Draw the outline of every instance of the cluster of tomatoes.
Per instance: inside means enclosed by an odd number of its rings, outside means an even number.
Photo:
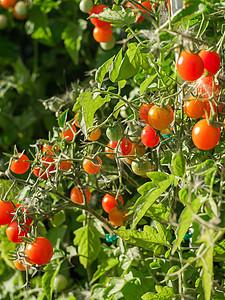
[[[28,5],[23,1],[9,0],[0,0],[0,3],[2,7],[9,10],[10,9],[12,9],[13,13],[13,16],[18,20],[23,20],[27,19],[28,15]],[[6,15],[2,14],[0,16],[0,29],[4,29],[7,27],[8,23],[8,19]]]
[[[11,202],[5,202],[0,200],[0,225],[8,225],[6,229],[6,234],[9,240],[14,243],[19,244],[23,243],[30,229],[31,223],[33,222],[33,218],[29,217],[29,212],[24,205],[17,204],[15,205]],[[16,268],[23,271],[30,268],[33,264],[42,265],[47,264],[51,260],[53,253],[53,248],[49,240],[44,237],[37,237],[34,242],[26,244],[25,251],[24,248],[20,252],[20,257],[13,261]]]
[[[177,70],[180,76],[186,81],[193,82],[194,86],[197,91],[197,96],[190,96],[184,105],[184,110],[189,117],[193,119],[204,118],[196,123],[192,130],[192,138],[193,142],[199,149],[206,150],[214,148],[220,140],[220,128],[216,127],[216,123],[213,121],[218,117],[217,108],[220,113],[223,109],[223,105],[218,105],[218,99],[220,86],[215,83],[215,76],[219,70],[220,66],[220,58],[217,52],[213,51],[208,51],[203,49],[197,54],[186,51],[182,51],[177,62]],[[207,119],[209,119],[214,126],[211,125]],[[203,74],[205,69],[208,74]]]

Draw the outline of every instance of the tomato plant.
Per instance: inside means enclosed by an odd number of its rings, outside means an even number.
[[[10,166],[10,170],[15,173],[18,174],[22,174],[26,172],[29,168],[30,166],[29,159],[25,154],[19,153],[18,154],[18,158],[12,160]]]
[[[19,226],[17,222],[18,221],[13,221],[9,223],[6,230],[6,234],[9,240],[14,243],[22,243],[23,241],[24,240],[20,238],[23,237],[27,237],[27,234],[29,230],[29,226],[30,222],[28,219],[28,222],[23,223],[19,224],[21,225],[21,229]]]
[[[114,153],[116,152],[112,149],[115,149],[118,143],[119,142],[117,142],[110,140],[105,148],[105,152],[107,153],[106,156],[111,159],[114,159],[115,157],[115,155],[109,153]]]
[[[57,152],[59,151],[59,147],[56,145],[51,145],[44,143],[42,147],[42,152],[49,155],[54,155],[56,150]]]
[[[118,196],[116,200],[112,195],[108,194],[107,194],[103,197],[102,202],[102,207],[105,212],[109,213],[112,209],[113,208],[117,206],[119,201],[122,206],[124,205],[124,201],[122,196]]]
[[[154,106],[154,104],[149,104],[143,103],[145,104],[142,104],[140,108],[139,113],[140,118],[144,123],[149,124],[148,115],[148,113],[152,106]]]
[[[59,135],[61,138],[66,140],[67,141],[72,141],[74,138],[77,131],[75,125],[73,125],[67,129],[62,131],[62,132],[59,133]]]
[[[127,221],[129,218],[129,216],[125,216],[127,213],[127,211],[121,211],[116,207],[114,207],[110,210],[109,215],[109,220],[113,225],[118,226],[122,226],[124,225],[124,221]]]
[[[208,150],[213,148],[216,146],[220,139],[220,129],[213,126],[209,125],[207,120],[205,119],[198,121],[195,125],[192,130],[192,140],[196,147],[203,150]]]
[[[48,263],[51,259],[53,254],[53,249],[52,245],[49,240],[44,237],[37,237],[35,241],[26,245],[25,254],[27,255],[28,259],[30,259],[32,263],[39,265],[44,265]]]
[[[71,169],[72,163],[71,161],[62,161],[59,165],[59,169],[63,171],[67,171]]]
[[[221,63],[220,57],[218,53],[214,51],[213,52],[202,49],[199,53],[198,55],[202,58],[204,64],[204,68],[210,73],[215,75],[218,71],[220,67],[220,63]]]
[[[106,130],[106,135],[109,139],[110,140],[115,142],[119,141],[122,137],[123,135],[123,131],[120,125],[118,124],[113,125],[115,126],[109,126]]]
[[[109,27],[104,28],[100,27],[95,27],[93,31],[93,36],[96,41],[100,43],[101,43],[105,42],[103,43],[109,42],[112,38],[113,34],[111,26]]]
[[[205,75],[207,76],[203,76],[196,81],[196,84],[199,96],[200,96],[203,98],[209,98],[213,96],[214,93],[214,97],[217,98],[219,94],[220,85],[216,84],[212,75]]]
[[[190,100],[186,101],[185,100],[184,106],[184,110],[188,117],[193,118],[191,119],[196,119],[202,117],[204,115],[206,107],[206,101],[202,101],[197,99],[193,97],[189,97],[188,99]]]
[[[46,179],[52,176],[53,175],[52,171],[53,172],[55,168],[55,164],[53,164],[54,160],[53,159],[50,155],[45,155],[41,160],[41,167],[36,168],[36,167],[34,168],[33,173],[35,176],[40,177],[43,179]]]
[[[120,150],[121,148],[122,155],[126,155],[131,151],[132,147],[132,143],[125,137],[124,137],[120,145]]]
[[[159,142],[160,141],[159,136],[154,129],[150,126],[145,126],[142,131],[141,135],[141,139],[143,144],[148,147],[155,147]]]
[[[155,129],[159,130],[163,130],[169,127],[169,126],[172,122],[174,117],[174,114],[172,108],[168,105],[165,107],[160,107],[156,105],[155,105],[151,107],[148,113],[148,120],[150,125]]]
[[[137,154],[134,152],[138,152],[137,153],[141,158],[146,152],[146,151],[142,144],[132,143],[132,147],[130,152],[127,154],[130,155],[131,157],[127,157],[126,156],[125,161],[130,164],[132,163],[132,160],[134,160],[134,157],[131,156],[134,156]]]
[[[11,222],[12,219],[12,215],[11,215],[15,210],[15,209],[12,203],[10,202],[5,202],[1,200],[0,201],[0,225],[5,225]]]
[[[103,50],[112,50],[110,49],[114,48],[115,44],[116,44],[116,40],[114,36],[111,36],[113,37],[109,40],[111,41],[105,42],[100,42],[100,45]]]
[[[111,26],[111,24],[107,22],[99,20],[99,18],[92,18],[90,20],[94,26],[100,29],[101,28],[106,30],[107,31]],[[96,15],[104,11],[105,7],[106,8],[108,7],[105,5],[97,5],[93,7],[90,12],[90,17],[93,15],[91,14],[96,14]]]
[[[68,280],[64,275],[60,274],[59,274],[55,277],[54,282],[54,289],[59,292],[65,290],[68,284]]]
[[[102,161],[100,157],[98,156],[97,155],[96,162],[95,162],[92,160],[85,158],[83,161],[83,168],[87,173],[91,174],[95,174],[99,172],[101,170],[102,166]]]
[[[70,193],[70,197],[71,201],[75,202],[73,203],[83,204],[84,202],[84,197],[81,190],[79,189],[75,186],[76,187],[73,187]],[[87,203],[89,203],[91,199],[91,194],[88,188],[86,188],[85,191],[84,191]]]
[[[94,129],[91,133],[88,138],[88,140],[93,141],[95,141],[99,139],[101,135],[101,131],[100,128],[96,128],[98,129]]]
[[[154,166],[151,162],[147,161],[137,162],[139,161],[134,161],[131,163],[132,171],[137,175],[142,176],[146,174],[146,173],[154,170]]]
[[[178,73],[184,80],[189,81],[194,81],[201,77],[204,71],[204,64],[201,57],[198,54],[192,53],[188,51],[182,51],[177,61],[177,65],[176,63]]]

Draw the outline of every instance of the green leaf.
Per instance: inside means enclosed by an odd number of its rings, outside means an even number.
[[[143,300],[150,300],[154,299],[161,300],[170,300],[175,299],[175,294],[173,288],[165,286],[163,287],[159,286],[157,286],[155,287],[158,292],[157,294],[151,293],[152,292],[144,294],[141,298]],[[158,288],[160,287],[160,289]]]
[[[92,283],[94,282],[98,279],[108,271],[117,265],[120,262],[115,258],[109,258],[108,260],[104,262],[100,265],[98,265],[98,268],[96,272],[95,272],[91,281],[90,284],[94,284]]]
[[[53,8],[57,8],[61,4],[62,0],[45,0],[47,1],[39,0],[34,0],[33,3],[34,4],[40,5],[42,11],[44,11],[46,13],[50,12]]]
[[[169,176],[166,173],[162,172],[148,172],[146,175],[151,179],[153,183],[157,183],[164,180],[168,179]]]
[[[51,222],[54,227],[58,227],[62,225],[65,221],[66,219],[66,215],[64,210],[62,210],[60,211],[54,215],[54,216]]]
[[[95,80],[101,85],[104,78],[109,69],[110,66],[115,57],[115,55],[112,57],[104,63],[101,66],[97,71],[96,73]]]
[[[151,206],[166,190],[172,183],[174,180],[174,175],[170,175],[166,180],[161,181],[156,185],[153,183],[147,183],[147,185],[145,185],[141,186],[138,190],[138,192],[142,194],[144,192],[144,194],[140,197],[137,200],[132,210],[134,211],[133,221],[132,228],[135,228],[138,223],[146,213]],[[144,187],[146,187],[146,191],[145,193],[144,191]]]
[[[79,52],[81,47],[81,43],[83,36],[83,32],[86,30],[87,26],[87,21],[83,20],[84,19],[79,19],[76,25],[74,22],[68,23],[62,34],[62,38],[64,41],[65,47],[70,56],[76,66],[79,62]]]
[[[167,207],[162,203],[153,203],[150,207],[148,211],[146,212],[145,216],[150,217],[150,218],[159,222],[163,222],[163,220],[168,220],[170,212],[170,211],[169,207]]]
[[[0,229],[0,237],[1,241],[0,246],[1,257],[7,265],[11,267],[11,268],[15,268],[13,263],[11,259],[12,259],[12,256],[11,256],[14,251],[16,247],[16,244],[11,242],[7,237],[5,233],[6,226],[1,226]]]
[[[139,247],[142,247],[149,250],[154,250],[156,245],[167,246],[169,249],[170,245],[168,241],[169,239],[170,241],[171,236],[170,232],[165,229],[160,223],[157,223],[157,226],[158,232],[155,227],[150,226],[146,225],[144,226],[143,231],[139,231],[132,229],[124,230],[122,226],[120,229],[115,231],[116,234],[122,238],[122,239]]]
[[[78,246],[78,251],[80,263],[84,266],[85,270],[88,266],[90,266],[93,261],[97,258],[101,247],[101,243],[99,238],[99,234],[90,226],[88,225],[85,227],[77,229],[79,230],[74,231],[75,236],[74,240],[74,244]]]
[[[152,75],[148,77],[141,83],[140,88],[140,94],[143,94],[148,87],[157,76],[157,74],[153,74],[155,75]]]
[[[18,87],[21,92],[26,91],[26,92],[30,91],[33,92],[34,90],[33,82],[32,82],[30,74],[28,70],[21,59],[22,58],[18,58],[14,67],[14,76],[16,83]]]
[[[215,162],[212,160],[207,160],[197,166],[194,172],[195,174],[199,175],[203,175],[207,174],[210,169],[213,168],[213,170],[216,166]]]
[[[183,177],[184,173],[185,175],[186,163],[185,158],[182,152],[180,151],[175,155],[173,156],[172,163],[172,171],[174,175],[179,177]]]
[[[42,278],[42,285],[44,289],[45,293],[46,296],[48,300],[52,299],[53,289],[54,282],[55,278],[57,275],[60,269],[61,265],[63,261],[57,263],[57,268],[53,268],[52,264],[47,264],[44,268],[45,272]]]
[[[113,62],[112,68],[111,69],[109,73],[110,77],[110,79],[112,82],[116,82],[116,80],[118,77],[119,71],[122,61],[122,47],[121,49],[116,56]]]
[[[67,122],[68,110],[70,109],[65,110],[63,113],[62,113],[58,119],[58,123],[59,127],[64,128],[65,128],[66,120]]]
[[[195,198],[188,206],[184,208],[180,216],[179,222],[179,226],[177,232],[177,238],[174,244],[172,252],[174,255],[174,253],[180,245],[185,235],[193,221],[192,218],[192,212],[196,214],[197,214],[198,211],[202,204],[199,198]]]
[[[114,25],[117,27],[121,27],[128,26],[134,23],[135,23],[137,17],[131,10],[127,9],[126,10],[121,6],[117,6],[115,4],[112,11],[110,8],[103,9],[105,10],[99,14],[92,14],[92,17],[97,17],[101,20],[112,23],[112,25]]]

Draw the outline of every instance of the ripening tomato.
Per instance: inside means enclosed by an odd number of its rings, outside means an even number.
[[[135,156],[135,151],[137,152],[140,157],[142,157],[146,152],[145,148],[142,146],[136,143],[132,143],[132,147],[130,153],[129,151],[128,155]],[[132,160],[130,160],[135,158],[133,157],[126,157],[125,159],[125,163],[126,162],[130,164],[132,163]]]
[[[27,233],[29,232],[30,226],[26,223],[28,222],[24,222],[20,224],[21,226],[18,225],[17,221],[13,221],[9,223],[6,229],[6,234],[9,240],[14,243],[22,243],[23,241],[24,240],[20,238],[22,237],[27,237]],[[30,223],[29,221],[28,223]]]
[[[189,101],[185,101],[184,106],[184,110],[188,117],[193,118],[191,119],[196,119],[202,117],[204,115],[206,107],[206,105],[205,101],[202,101],[195,98],[191,96],[191,97],[187,98],[189,99]]]
[[[111,195],[110,194],[107,194],[103,197],[102,202],[102,207],[105,212],[109,213],[112,209],[113,208],[118,205],[118,203],[117,199],[119,200],[122,206],[124,205],[124,201],[122,196],[118,196],[118,198],[116,199]]]
[[[149,124],[148,115],[148,113],[152,106],[154,106],[154,104],[149,104],[143,103],[145,104],[142,104],[140,108],[139,113],[140,118],[144,123]]]
[[[80,128],[79,124],[77,120],[78,116],[79,113],[76,113],[74,117],[75,122],[75,126],[79,128]]]
[[[14,266],[19,270],[24,271],[26,271],[26,267],[28,269],[30,269],[32,264],[33,264],[30,259],[27,258],[22,260],[17,260],[13,262]]]
[[[146,174],[146,173],[154,170],[154,165],[149,161],[143,161],[141,162],[133,161],[131,165],[132,171],[137,175],[142,176]]]
[[[8,24],[8,19],[6,15],[0,14],[0,30],[3,30],[7,28]]]
[[[72,125],[71,128],[66,129],[68,130],[63,130],[63,132],[60,132],[59,135],[61,138],[66,140],[67,141],[71,141],[73,140],[75,135],[77,131],[75,125]]]
[[[150,126],[145,126],[142,131],[141,136],[141,140],[144,145],[148,147],[155,147],[159,142],[159,136],[154,129]]]
[[[45,153],[49,155],[54,155],[56,150],[58,153],[59,149],[58,145],[52,145],[44,143],[42,147],[42,151],[43,153],[47,152]]]
[[[204,64],[204,68],[210,73],[215,75],[218,71],[220,67],[220,63],[221,63],[220,57],[218,53],[214,51],[212,52],[202,49],[199,53],[198,55],[202,58]]]
[[[116,43],[116,40],[114,36],[112,36],[111,40],[107,42],[103,43],[105,42],[100,43],[100,45],[102,49],[108,51],[106,50],[110,50],[113,49]]]
[[[65,275],[59,274],[55,277],[54,282],[53,289],[58,292],[65,290],[68,284],[68,281],[67,277],[63,276]]]
[[[43,179],[47,179],[47,178],[52,176],[53,175],[52,172],[55,168],[55,164],[53,164],[54,161],[52,157],[48,155],[47,155],[42,158],[42,166],[40,169],[39,167],[34,169],[33,172],[35,176],[40,177]]]
[[[182,51],[179,58],[178,58],[176,66],[177,66],[177,70],[179,74],[184,80],[189,81],[194,81],[201,77],[204,71],[204,64],[201,58],[198,54],[192,53],[188,51]]]
[[[1,6],[7,9],[9,8],[13,8],[15,6],[16,2],[16,0],[0,0],[0,4],[3,5]]]
[[[4,225],[9,224],[12,220],[12,215],[15,211],[15,209],[12,203],[10,202],[5,202],[1,200],[0,201],[0,225]]]
[[[159,130],[163,130],[169,127],[169,126],[172,122],[174,117],[174,114],[172,108],[168,105],[165,107],[160,107],[156,105],[155,105],[151,107],[148,113],[148,120],[150,125],[155,129]]]
[[[13,9],[13,14],[16,19],[20,20],[24,20],[28,18],[28,5],[23,1],[18,1],[15,5]]]
[[[84,197],[81,190],[79,189],[75,186],[76,187],[73,187],[71,191],[70,196],[71,201],[75,203],[82,204],[84,203]],[[87,203],[89,203],[91,198],[91,194],[88,188],[86,188],[85,191],[84,191]]]
[[[115,142],[119,141],[122,137],[123,135],[123,131],[121,126],[118,123],[112,126],[109,126],[106,130],[106,135],[109,139],[110,140]]]
[[[23,174],[28,170],[30,166],[29,159],[25,154],[19,153],[18,154],[19,159],[12,160],[11,164],[10,165],[10,170],[15,173],[18,174]]]
[[[99,18],[90,18],[90,20],[94,26],[100,28],[105,29],[109,29],[107,28],[111,27],[111,23],[99,20]],[[97,5],[93,7],[90,12],[90,17],[93,14],[99,14],[104,11],[104,9],[108,7],[109,6],[103,5]]]
[[[62,161],[59,166],[59,169],[63,171],[67,171],[71,169],[72,163],[71,161]]]
[[[120,145],[120,149],[122,153],[122,155],[126,155],[131,151],[132,147],[132,143],[125,137],[124,137]]]
[[[88,138],[89,141],[95,141],[99,139],[101,135],[101,129],[100,128],[96,128],[96,129],[92,131]]]
[[[37,237],[35,241],[32,243],[27,244],[25,251],[25,253],[30,260],[34,263],[40,265],[44,265],[48,263],[51,259],[53,254],[53,248],[51,242],[47,239],[43,237]]]
[[[93,31],[93,36],[96,41],[100,43],[104,42],[105,43],[110,41],[113,35],[112,29],[111,26],[110,27],[104,28],[95,27]]]
[[[129,219],[129,216],[125,216],[127,213],[127,211],[121,211],[116,207],[115,207],[111,209],[109,213],[109,221],[115,226],[122,226],[124,225],[124,221]]]
[[[116,152],[112,149],[115,149],[118,143],[119,142],[117,142],[110,140],[106,147],[105,148],[105,152],[108,153],[114,153]],[[111,154],[106,154],[107,157],[111,159],[115,159],[115,155]]]
[[[214,77],[211,75],[205,75],[207,76],[203,76],[196,81],[197,91],[198,89],[198,95],[205,99],[210,98],[212,95],[214,89],[214,94],[216,100],[220,92],[219,89],[220,89],[220,85],[217,85],[214,81]]]
[[[192,139],[195,146],[202,150],[208,150],[213,148],[216,146],[220,139],[220,128],[219,128],[209,125],[207,120],[206,119],[202,119],[196,123],[192,130]]]
[[[94,4],[92,0],[82,0],[79,5],[80,10],[85,13],[89,13],[90,11],[94,6]]]
[[[102,161],[100,157],[98,155],[97,157],[98,163],[96,162],[91,161],[93,160],[88,159],[84,159],[83,163],[83,167],[86,172],[90,174],[95,174],[99,172],[101,170],[102,166]]]

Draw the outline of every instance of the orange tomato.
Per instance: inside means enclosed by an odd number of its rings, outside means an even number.
[[[71,191],[70,195],[71,201],[75,203],[82,204],[84,203],[84,198],[81,190],[79,189],[75,186]],[[88,203],[89,203],[91,198],[91,194],[88,188],[86,188],[85,191],[85,195],[87,202]]]
[[[102,166],[102,161],[100,157],[98,156],[97,155],[98,164],[94,163],[92,160],[88,159],[84,159],[83,163],[83,167],[86,172],[90,174],[95,174],[99,172],[101,170]]]
[[[77,131],[75,125],[72,125],[71,128],[66,129],[68,130],[63,130],[63,131],[59,133],[59,135],[61,138],[66,140],[67,141],[72,141],[74,138],[75,134]]]

